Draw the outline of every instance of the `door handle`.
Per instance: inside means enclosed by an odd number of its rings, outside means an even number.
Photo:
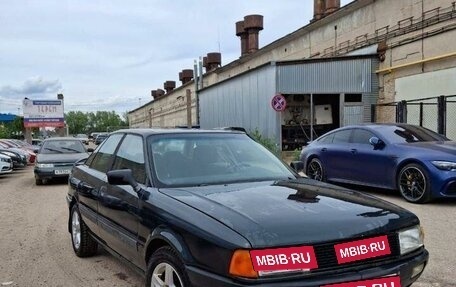
[[[327,150],[327,148],[323,148],[322,147],[321,152],[326,152]]]
[[[352,154],[356,154],[357,153],[357,149],[352,149],[350,150]]]

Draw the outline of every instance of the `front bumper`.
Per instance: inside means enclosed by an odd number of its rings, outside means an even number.
[[[413,268],[422,264],[426,265],[428,260],[429,254],[424,248],[423,251],[416,256],[392,263],[371,267],[357,271],[352,271],[340,273],[333,272],[332,274],[329,273],[312,275],[305,278],[275,278],[255,280],[235,280],[208,272],[201,269],[189,266],[186,266],[192,286],[199,287],[211,286],[226,287],[240,287],[244,286],[267,287],[316,287],[338,283],[358,281],[384,277],[396,274],[401,277],[401,286],[405,287],[409,286],[419,278],[421,273],[413,278],[411,278]]]
[[[68,177],[71,172],[72,167],[68,166],[63,167],[43,168],[39,168],[35,166],[34,170],[35,178],[40,179],[48,179],[57,178]]]

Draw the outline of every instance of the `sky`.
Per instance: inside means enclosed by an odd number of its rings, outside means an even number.
[[[150,90],[163,89],[164,81],[175,80],[177,87],[181,85],[177,74],[183,69],[193,69],[194,60],[211,52],[222,52],[222,66],[240,58],[240,40],[235,34],[235,22],[242,20],[245,15],[259,14],[264,16],[264,30],[260,32],[260,48],[308,24],[313,16],[313,0],[142,0],[0,0],[0,113],[22,114],[22,100],[26,97],[30,99],[56,99],[58,92],[64,95],[65,111],[82,111],[113,110],[121,114],[134,109],[152,100]],[[341,5],[347,5],[351,0],[341,0]]]

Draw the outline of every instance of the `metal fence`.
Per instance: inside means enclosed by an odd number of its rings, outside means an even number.
[[[425,98],[403,101],[381,104],[376,104],[372,105],[372,115],[371,122],[377,122],[377,119],[380,112],[387,115],[389,114],[395,117],[395,122],[400,123],[407,123],[421,126],[437,132],[440,134],[445,135],[451,139],[456,140],[456,95],[449,95],[447,96],[442,96]]]

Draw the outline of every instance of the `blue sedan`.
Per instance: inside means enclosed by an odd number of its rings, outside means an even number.
[[[304,164],[306,174],[311,178],[317,180],[376,187],[394,190],[398,190],[407,201],[415,203],[424,203],[439,197],[451,197],[456,198],[456,142],[423,127],[405,124],[368,124],[340,128],[332,131],[318,138],[302,150],[300,159]]]

